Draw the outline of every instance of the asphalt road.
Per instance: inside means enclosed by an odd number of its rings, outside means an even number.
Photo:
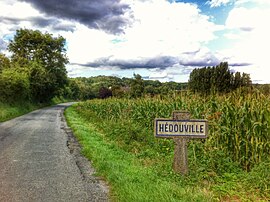
[[[90,162],[80,155],[80,149],[70,130],[66,125],[63,115],[63,109],[71,104],[61,104],[56,106],[34,111],[28,114],[0,124],[0,202],[24,202],[39,201],[46,202],[63,201],[67,202],[86,201],[108,201],[108,189],[102,181],[93,175],[94,171],[90,166]]]

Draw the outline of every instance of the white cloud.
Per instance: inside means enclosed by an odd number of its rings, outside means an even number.
[[[220,6],[224,6],[229,5],[227,4],[233,5],[237,7],[237,6],[241,6],[245,4],[254,3],[258,5],[270,5],[270,1],[268,0],[208,0],[207,3],[208,4],[209,4],[211,8],[220,7]]]
[[[119,60],[136,60],[140,58],[147,58],[167,55],[172,56],[179,56],[183,52],[195,51],[199,49],[202,43],[206,43],[215,38],[214,32],[219,28],[210,22],[208,16],[201,14],[199,9],[194,5],[182,3],[170,3],[164,0],[157,0],[155,1],[140,2],[140,1],[132,2],[131,6],[133,14],[135,20],[133,26],[126,29],[124,34],[117,36],[110,35],[98,30],[92,30],[79,25],[77,31],[68,38],[69,44],[69,54],[72,61],[79,63],[89,62],[95,58],[102,57],[111,56],[112,59]]]
[[[4,16],[12,18],[13,17],[20,19],[24,19],[24,18],[36,16],[40,16],[41,14],[29,4],[24,2],[12,1],[3,1],[5,2],[0,2],[0,16]]]
[[[67,53],[71,63],[78,64],[85,64],[93,62],[101,58],[110,58],[111,61],[123,61],[129,64],[133,61],[145,60],[145,61],[157,58],[166,58],[166,56],[180,58],[182,53],[193,52],[200,50],[202,45],[205,44],[215,38],[214,32],[219,29],[214,23],[210,22],[210,18],[202,13],[195,4],[169,2],[165,0],[145,1],[124,0],[123,3],[129,3],[134,22],[132,26],[125,29],[125,33],[116,36],[97,29],[90,29],[84,25],[74,22],[65,21],[58,19],[60,23],[58,27],[64,24],[71,26],[72,22],[74,27],[73,32],[60,31],[54,29],[54,25],[48,23],[45,27],[40,27],[38,23],[34,24],[31,19],[39,17],[45,20],[55,20],[50,16],[46,16],[34,8],[30,4],[13,0],[7,0],[0,3],[0,17],[6,20],[13,20],[18,24],[16,25],[4,22],[0,23],[0,35],[13,35],[18,28],[25,28],[38,29],[42,31],[47,31],[56,35],[60,34],[67,39]],[[81,73],[87,69],[83,67],[68,65],[69,75],[83,74]],[[198,54],[194,55],[190,54],[186,54],[184,60],[191,61],[190,57],[196,57],[196,61],[202,61],[202,55]],[[179,71],[184,67],[178,66]]]
[[[269,10],[264,10],[256,8],[250,9],[248,9],[244,7],[237,7],[239,8],[235,8],[230,12],[226,21],[226,24],[227,28],[236,28],[240,29],[244,31],[248,31],[256,28],[265,26],[266,20],[269,20]]]
[[[105,55],[112,54],[110,53],[111,47],[111,41],[113,36],[106,34],[105,32],[93,29],[90,29],[83,25],[77,23],[76,27],[76,31],[73,32],[63,33],[63,36],[66,38],[68,47],[67,53],[71,63],[75,63],[84,64],[97,58],[104,57]]]
[[[223,5],[226,5],[233,2],[233,0],[210,0],[206,2],[208,3],[206,4],[209,4],[211,8],[214,7],[219,7]]]
[[[245,4],[252,3],[256,3],[254,4],[268,6],[270,5],[270,1],[268,0],[235,0],[235,5],[237,6],[241,6]]]
[[[31,22],[26,20],[25,19],[33,17],[41,17],[42,15],[29,4],[28,3],[20,2],[13,0],[8,0],[4,1],[0,1],[0,36],[7,36],[10,40],[10,37],[14,35],[15,30],[21,28],[25,28],[32,27]]]
[[[220,51],[220,54],[224,57],[228,58],[230,63],[247,63],[251,64],[247,68],[239,67],[238,70],[244,70],[244,72],[252,74],[251,75],[252,80],[257,81],[270,83],[270,77],[265,73],[270,71],[268,62],[270,42],[270,27],[268,26],[270,18],[270,8],[266,6],[262,8],[260,7],[247,8],[243,7],[235,7],[229,14],[226,23],[226,27],[231,30],[231,34],[225,36],[232,38],[233,37],[237,38],[233,46],[228,49]]]
[[[125,41],[126,48],[122,48],[122,54],[128,51],[132,56],[153,56],[167,54],[171,56],[176,56],[185,51],[192,51],[196,50],[200,47],[201,43],[210,41],[215,37],[213,33],[217,28],[213,23],[209,22],[208,16],[200,14],[200,10],[194,5],[182,3],[170,3],[164,0],[158,0],[156,1],[151,1],[142,3],[138,2],[132,5],[132,8],[136,22],[133,27],[126,30]]]
[[[99,72],[102,67],[99,66],[91,68],[78,65],[92,63],[101,58],[108,58],[115,63],[119,61],[132,66],[132,61],[154,61],[150,59],[171,57],[176,59],[179,63],[172,64],[172,67],[166,67],[148,70],[144,69],[137,70],[145,75],[148,73],[151,78],[158,77],[164,77],[163,81],[168,80],[187,81],[189,72],[197,65],[202,66],[207,64],[211,65],[220,61],[227,61],[230,63],[239,64],[250,63],[251,65],[237,69],[251,74],[252,80],[261,80],[270,82],[270,80],[265,72],[269,72],[267,59],[270,45],[269,37],[270,33],[268,26],[270,15],[270,0],[216,0],[208,1],[211,7],[216,7],[235,3],[233,8],[229,14],[225,24],[226,38],[233,45],[225,50],[219,50],[219,40],[214,32],[223,29],[213,23],[209,16],[203,14],[201,10],[194,4],[179,2],[170,2],[166,0],[123,0],[122,2],[130,4],[130,12],[133,16],[133,23],[130,27],[126,27],[121,35],[113,35],[97,29],[90,29],[84,25],[71,21],[58,19],[58,27],[71,27],[70,31],[62,30],[56,30],[54,24],[49,24],[43,27],[33,23],[32,19],[38,17],[42,19],[55,18],[42,14],[29,4],[12,0],[0,1],[0,19],[18,19],[18,24],[12,24],[0,20],[0,35],[3,40],[2,44],[8,41],[17,28],[24,28],[39,29],[42,31],[47,31],[56,35],[60,34],[67,39],[67,53],[71,63],[76,63],[77,65],[70,65],[67,67],[70,76],[82,75],[85,70]],[[214,40],[217,44],[216,45],[218,53],[214,53],[206,47],[208,43]],[[132,75],[133,69],[122,70],[111,69],[120,75],[120,73]],[[261,7],[246,8],[244,5],[251,2],[256,3]],[[109,70],[103,67],[104,72]],[[176,74],[178,71],[180,75]]]
[[[220,62],[216,56],[209,49],[205,47],[201,47],[200,49],[192,53],[187,53],[183,54],[178,58],[180,58],[180,62],[182,65],[193,66],[212,66],[216,65]]]

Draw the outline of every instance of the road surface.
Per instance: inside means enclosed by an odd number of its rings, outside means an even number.
[[[67,126],[63,116],[63,110],[71,104],[61,104],[56,106],[42,109],[0,124],[0,202],[24,202],[39,201],[46,202],[63,201],[67,202],[86,201],[107,201],[108,189],[104,183],[96,177],[93,176],[94,171],[87,160],[80,155],[78,144]]]

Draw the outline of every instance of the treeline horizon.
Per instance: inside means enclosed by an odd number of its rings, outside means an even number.
[[[69,86],[66,88],[64,97],[69,97],[73,99],[85,100],[89,99],[100,98],[102,99],[110,97],[127,98],[136,98],[144,96],[148,96],[165,95],[171,92],[179,91],[183,90],[187,90],[188,83],[179,83],[171,81],[163,83],[157,80],[143,80],[139,74],[134,74],[134,78],[127,78],[125,77],[121,78],[113,76],[101,76],[85,77],[69,78]]]

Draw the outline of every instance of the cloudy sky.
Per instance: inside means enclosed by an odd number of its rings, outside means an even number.
[[[254,83],[270,83],[270,64],[266,62],[270,55],[269,51],[270,43],[270,0],[142,0],[0,0],[0,52],[10,55],[6,50],[8,42],[13,39],[16,30],[21,28],[36,29],[49,32],[56,36],[60,35],[66,38],[67,53],[70,62],[67,66],[69,77],[107,75],[123,77],[132,77],[134,73],[142,75],[146,79],[157,79],[161,81],[171,81],[184,82],[188,81],[189,73],[195,68],[216,65],[223,61],[228,61],[231,70],[249,73]]]

